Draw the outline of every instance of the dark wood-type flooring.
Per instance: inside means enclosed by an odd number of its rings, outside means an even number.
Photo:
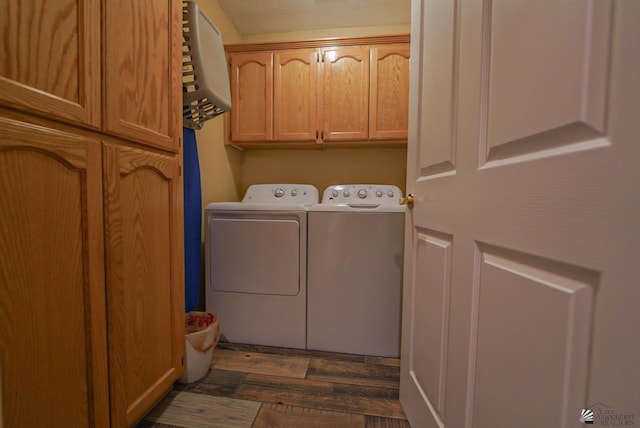
[[[399,359],[259,346],[221,343],[215,348],[212,367],[207,376],[200,381],[185,385],[178,384],[149,414],[137,427],[228,428],[326,427],[399,428],[409,427],[398,399],[399,375]]]

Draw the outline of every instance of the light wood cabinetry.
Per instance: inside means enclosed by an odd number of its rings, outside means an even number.
[[[0,103],[27,112],[96,129],[100,127],[100,0],[61,0],[44,2],[39,0],[10,0],[2,3],[0,15],[0,98]]]
[[[3,423],[8,427],[62,426],[68,427],[109,426],[104,271],[102,217],[100,141],[70,133],[32,125],[0,117],[0,266],[0,361]]]
[[[182,42],[181,23],[182,15],[181,2],[174,0],[137,0],[106,0],[103,9],[103,44],[105,99],[103,114],[105,131],[114,135],[177,153],[182,131],[180,116],[177,121],[173,106],[182,104],[181,46]]]
[[[0,192],[0,388],[2,395],[0,426],[133,426],[171,387],[184,369],[184,302],[180,87],[181,2],[177,0],[92,0],[45,2],[30,0],[8,0],[0,13]]]
[[[232,133],[237,141],[267,141],[273,139],[273,54],[268,52],[238,54],[231,57],[231,67],[230,80],[233,110],[237,113],[232,116]]]
[[[318,54],[316,49],[296,49],[278,51],[274,52],[274,141],[315,141],[318,119],[317,95],[318,75],[319,68]]]
[[[369,46],[350,46],[346,47],[323,49],[323,61],[322,112],[323,118],[322,137],[323,141],[358,140],[366,140],[368,136],[369,82]]]
[[[409,57],[408,36],[389,36],[378,38],[345,39],[227,46],[230,62],[232,102],[230,133],[228,143],[248,148],[257,147],[309,147],[326,143],[333,146],[384,144],[406,144],[408,107]]]
[[[373,139],[406,139],[408,135],[408,107],[409,85],[409,68],[410,46],[406,44],[390,44],[388,45],[379,45],[371,47],[370,90],[369,137]]]
[[[183,362],[184,332],[182,326],[184,299],[182,290],[174,285],[181,284],[184,273],[182,259],[181,181],[178,176],[179,163],[177,158],[112,144],[104,144],[104,159],[106,240],[109,366],[111,392],[112,424],[116,426],[129,426],[141,418],[150,407],[162,397],[182,371]]]

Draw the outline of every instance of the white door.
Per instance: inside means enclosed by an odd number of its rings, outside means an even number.
[[[596,426],[610,416],[621,422],[640,424],[640,79],[640,0],[413,0],[412,13],[411,87],[407,192],[415,193],[416,203],[407,218],[400,397],[411,425],[416,428],[444,426],[454,428],[579,427],[582,408],[592,408]]]

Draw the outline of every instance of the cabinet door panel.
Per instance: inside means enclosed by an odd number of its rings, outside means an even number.
[[[182,228],[181,205],[182,197],[177,158],[150,153],[140,150],[104,144],[107,277],[107,314],[109,326],[109,364],[112,418],[115,426],[129,426],[137,422],[171,386],[183,371],[184,339],[184,312],[183,245],[180,239]]]
[[[371,71],[369,133],[369,139],[406,139],[408,127],[409,63],[410,46],[407,44],[373,46],[371,50]]]
[[[274,140],[281,141],[312,141],[316,139],[317,123],[317,88],[318,72],[317,49],[298,49],[287,51],[279,51],[274,54]]]
[[[364,140],[368,139],[369,89],[369,49],[365,46],[356,46],[325,49],[324,54],[323,118],[324,141],[339,140]]]
[[[0,368],[2,383],[2,416],[7,427],[63,426],[68,427],[109,426],[107,378],[107,365],[103,254],[100,143],[79,136],[0,118],[0,266]]]
[[[269,52],[258,52],[256,53],[239,53],[231,56],[231,76],[232,110],[231,115],[232,127],[231,138],[235,141],[268,141],[273,139],[273,54]]]
[[[153,146],[177,152],[182,131],[181,122],[182,85],[181,66],[181,2],[174,0],[111,0],[104,3],[104,75],[105,101],[104,110],[105,130],[110,133]]]
[[[100,0],[61,0],[45,2],[36,0],[9,0],[2,3],[0,15],[0,75],[0,104],[25,111],[95,128],[100,127]]]

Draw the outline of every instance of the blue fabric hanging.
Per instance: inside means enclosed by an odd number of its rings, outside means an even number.
[[[195,133],[193,129],[183,128],[184,145],[183,150],[184,190],[184,233],[185,243],[184,247],[185,257],[185,304],[186,312],[193,311],[197,306],[200,293],[201,237],[202,212],[200,171]]]

